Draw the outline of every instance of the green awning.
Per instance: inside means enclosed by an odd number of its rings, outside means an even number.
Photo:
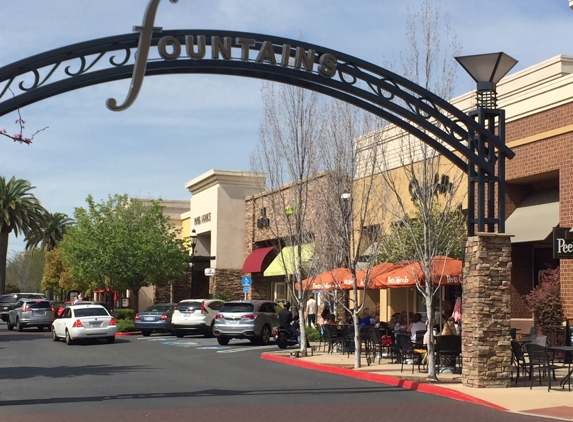
[[[281,251],[266,269],[263,274],[268,277],[271,276],[281,276],[293,274],[296,272],[297,264],[297,246],[286,246]],[[314,244],[305,244],[300,247],[302,248],[301,252],[302,264],[305,266],[310,264],[310,260],[313,254]]]

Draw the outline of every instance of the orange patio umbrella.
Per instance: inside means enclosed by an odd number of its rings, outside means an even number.
[[[378,282],[389,288],[412,287],[416,285],[416,279],[425,284],[425,276],[420,262],[410,263],[405,261],[393,269],[381,275],[377,278]],[[431,271],[432,283],[435,285],[460,285],[462,278],[462,261],[444,256],[435,256],[431,262]]]
[[[351,289],[353,284],[351,271],[347,268],[337,268],[332,270],[321,273],[316,276],[302,280],[303,289],[308,290],[333,290],[338,289],[347,290]]]
[[[358,271],[356,275],[357,277],[359,287],[364,287],[366,276],[369,280],[367,289],[380,289],[388,287],[384,283],[384,278],[386,274],[395,269],[401,268],[399,264],[389,263],[383,263],[373,267],[369,269]]]

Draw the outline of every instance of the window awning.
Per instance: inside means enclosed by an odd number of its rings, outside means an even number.
[[[254,250],[246,259],[243,266],[242,271],[244,273],[253,273],[262,271],[263,262],[270,252],[271,253],[275,248],[273,247],[265,247]]]
[[[297,246],[285,246],[264,272],[264,276],[278,276],[290,274],[294,274],[296,272],[297,256],[296,250]],[[311,263],[309,262],[313,254],[314,244],[304,244],[302,247],[301,256],[303,265]]]
[[[518,243],[540,241],[544,240],[552,233],[552,229],[559,225],[559,193],[558,188],[532,192],[513,213],[509,217],[505,223],[505,233],[515,235],[511,239],[511,243]]]

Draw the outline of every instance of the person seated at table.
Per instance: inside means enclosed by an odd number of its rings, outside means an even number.
[[[416,332],[418,331],[422,331],[426,330],[426,325],[422,320],[422,316],[420,313],[416,313],[413,320],[408,327],[407,331],[410,333],[411,337],[411,341],[414,342],[416,341]]]
[[[325,323],[330,324],[337,325],[335,315],[331,313],[330,312],[327,316],[326,314]]]
[[[407,320],[408,315],[406,311],[402,311],[398,320],[398,321],[395,326],[394,331],[404,331],[406,330],[408,325]]]
[[[390,330],[394,330],[397,323],[398,323],[400,315],[399,313],[396,313],[391,316],[390,321],[388,321],[387,326]]]
[[[457,326],[453,317],[449,317],[441,333],[441,335],[460,335],[459,330]]]
[[[364,308],[363,311],[363,316],[361,320],[360,321],[359,327],[361,331],[362,331],[364,327],[371,326],[375,326],[376,322],[374,318],[371,314],[369,308]]]

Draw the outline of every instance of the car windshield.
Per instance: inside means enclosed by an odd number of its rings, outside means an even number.
[[[76,317],[81,317],[100,316],[110,316],[104,308],[98,308],[100,307],[97,308],[84,308],[76,309],[75,308],[74,313]]]
[[[47,301],[43,301],[37,300],[39,301],[31,302],[29,301],[25,303],[25,307],[32,309],[44,309],[51,308],[51,304]]]
[[[17,299],[12,296],[4,296],[0,297],[0,303],[12,303],[16,301],[16,300]]]
[[[194,311],[200,309],[201,309],[201,302],[180,302],[177,306],[177,310],[181,312],[188,311]]]
[[[249,312],[253,312],[254,308],[253,304],[247,303],[227,303],[222,306],[222,307],[219,312],[223,313],[227,312],[230,313]]]
[[[172,305],[156,305],[146,309],[144,312],[166,312],[170,311],[173,307]]]

